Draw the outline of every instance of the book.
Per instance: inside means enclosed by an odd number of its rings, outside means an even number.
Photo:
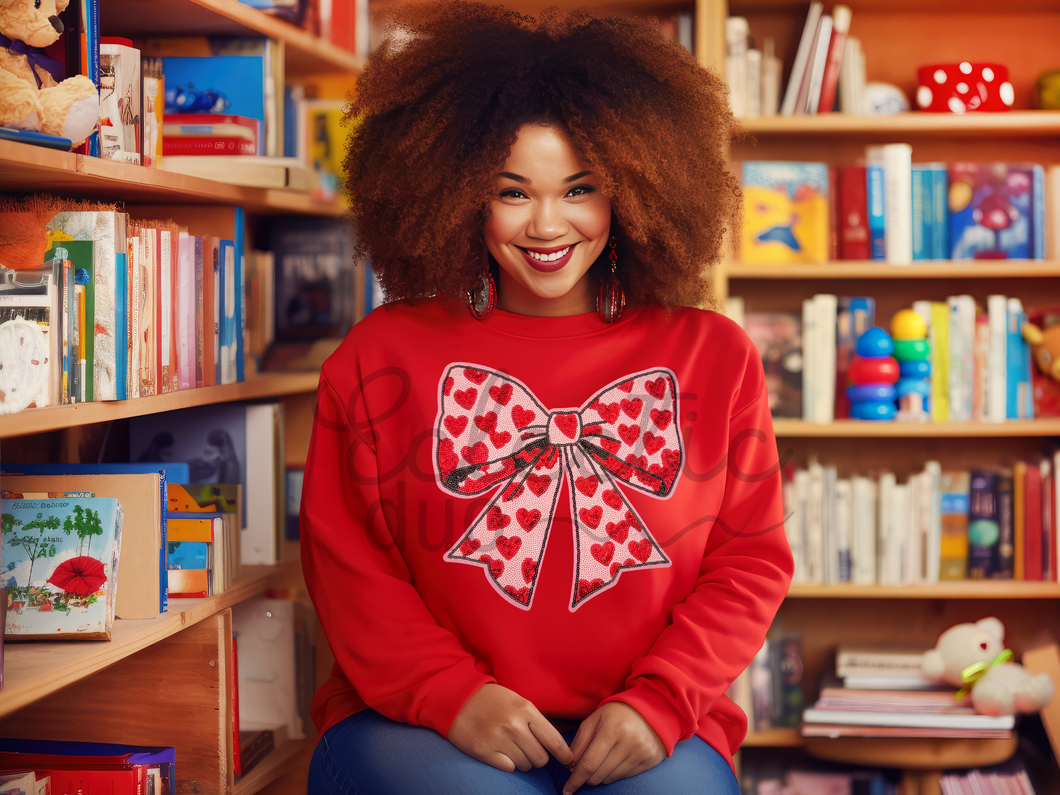
[[[868,260],[872,258],[868,223],[867,182],[866,168],[862,166],[847,166],[838,169],[839,235],[838,233],[839,257],[845,260]]]
[[[217,180],[246,187],[288,189],[304,191],[314,191],[319,185],[319,175],[295,158],[278,157],[274,158],[221,151],[185,153],[176,151],[182,144],[173,144],[162,166],[165,171]]]
[[[817,110],[818,114],[832,112],[836,97],[840,70],[853,11],[847,5],[835,5],[832,10],[832,35],[828,47]]]
[[[1043,557],[1042,484],[1041,471],[1037,463],[1027,463],[1026,469],[1024,496],[1025,537],[1024,542],[1024,579],[1034,581],[1043,581]]]
[[[0,127],[0,140],[6,140],[24,144],[44,147],[61,151],[70,151],[74,147],[71,139],[65,137],[50,135],[38,132],[11,129]]]
[[[8,606],[4,638],[29,640],[36,639],[110,640],[114,616],[116,584],[121,542],[122,508],[116,499],[100,498],[0,500],[3,524],[1,557],[4,561]]]
[[[142,160],[143,146],[142,87],[140,53],[128,39],[102,38],[100,45],[100,119],[99,123],[100,157],[139,165]]]
[[[773,417],[802,417],[803,354],[802,350],[801,319],[795,313],[779,312],[752,312],[746,314],[744,328],[760,355],[765,374],[770,410]]]
[[[76,792],[92,795],[96,792],[118,795],[140,795],[150,792],[149,784],[154,782],[156,795],[164,795],[175,792],[176,778],[176,756],[174,748],[102,743],[42,740],[0,739],[0,771],[33,769],[47,772],[51,777],[55,793]],[[88,781],[77,782],[70,774],[78,772]]]
[[[958,162],[949,164],[950,196],[950,256],[953,260],[1032,258],[1035,253],[1032,226],[1035,210],[1033,201],[1035,179],[1033,166],[1001,163],[976,163]]]
[[[970,482],[968,524],[968,578],[973,579],[991,578],[998,569],[998,546],[1000,539],[1000,531],[998,509],[997,483],[998,479],[997,473],[983,470],[973,470],[970,474]]]
[[[882,166],[885,185],[884,194],[884,203],[886,215],[885,236],[886,262],[893,264],[908,264],[912,262],[912,200],[911,167],[912,147],[907,144],[890,144],[879,147],[880,162]]]
[[[948,713],[899,712],[867,712],[836,710],[811,709],[804,710],[803,719],[806,724],[817,723],[860,726],[895,727],[905,727],[929,729],[986,729],[1010,731],[1014,726],[1014,715],[994,716],[977,714],[970,708],[954,708]]]
[[[204,151],[195,153],[205,155],[226,154],[227,146],[217,147],[216,141],[231,141],[240,149],[246,147],[250,151],[235,153],[256,155],[261,134],[261,123],[259,119],[235,114],[217,113],[182,113],[170,112],[165,114],[163,127],[165,155],[191,154],[180,150],[200,143]]]
[[[829,224],[828,168],[824,163],[803,163],[768,161],[746,161],[742,164],[745,218],[742,232],[741,259],[748,263],[773,264],[825,262],[828,258]]]
[[[294,603],[286,599],[272,599],[258,596],[235,605],[232,611],[233,634],[237,634],[240,648],[239,686],[240,700],[240,726],[242,731],[269,730],[282,726],[291,740],[305,737],[301,720],[298,715],[295,650]]]
[[[949,320],[947,336],[949,373],[948,378],[948,416],[951,420],[964,422],[971,421],[973,417],[973,409],[975,345],[975,301],[970,295],[948,296]]]
[[[855,475],[851,478],[853,503],[851,541],[851,580],[856,584],[867,585],[876,583],[876,552],[877,544],[876,521],[876,483],[869,478]]]
[[[0,267],[0,360],[5,366],[0,372],[0,405],[7,414],[32,406],[42,407],[61,403],[60,347],[62,319],[59,272],[63,258],[47,261],[39,268],[16,270]]]
[[[984,420],[994,422],[1004,422],[1006,418],[1007,404],[1007,389],[1006,382],[1008,371],[1008,364],[1007,360],[1009,344],[1008,335],[1008,303],[1005,296],[991,294],[987,299],[989,338],[988,361],[988,385],[986,391],[986,405],[984,413]]]
[[[817,30],[814,39],[814,43],[797,100],[795,111],[796,115],[805,114],[816,115],[818,110],[822,84],[827,62],[829,44],[832,37],[833,21],[832,16],[828,14],[822,14],[818,22]]]
[[[939,579],[948,581],[965,579],[968,561],[968,524],[970,484],[969,472],[955,471],[943,471],[941,477],[941,526]]]
[[[1000,579],[1013,579],[1014,573],[1015,540],[1014,535],[1014,499],[1013,476],[1011,469],[998,473],[996,498],[999,533],[996,564],[991,576]]]
[[[785,637],[769,644],[770,667],[773,690],[771,725],[777,727],[791,727],[799,725],[804,702],[802,682],[804,667],[802,660],[801,642],[798,637]]]
[[[818,27],[819,21],[823,11],[823,3],[815,0],[810,6],[798,46],[781,107],[780,114],[786,116],[790,116],[796,114],[796,108],[801,86],[807,71]]]
[[[1006,304],[1006,366],[1005,381],[1006,385],[1005,414],[1006,419],[1034,419],[1031,378],[1030,348],[1022,337],[1022,329],[1027,317],[1019,298],[1008,297]]]
[[[883,260],[887,259],[886,250],[886,192],[883,165],[870,161],[866,168],[868,222],[871,260]]]
[[[931,387],[930,410],[932,422],[944,422],[949,419],[950,405],[950,364],[949,360],[950,352],[949,332],[950,328],[950,308],[947,302],[932,301],[927,303],[926,321],[928,326],[931,361]]]

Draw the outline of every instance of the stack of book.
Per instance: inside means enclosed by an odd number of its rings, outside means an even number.
[[[107,793],[111,795],[134,795],[174,793],[176,789],[175,748],[151,747],[82,742],[0,739],[0,791],[41,795],[48,793]]]
[[[816,705],[803,712],[802,736],[811,737],[907,737],[1008,739],[1016,721],[1013,716],[990,716],[977,714],[972,707],[970,695],[958,700],[955,691],[925,679],[919,671],[923,651],[910,650],[868,649],[840,647],[837,651],[836,674],[842,681],[842,687],[823,687]]]
[[[1015,761],[988,768],[948,772],[940,778],[939,784],[942,795],[1035,795],[1035,790],[1025,768],[1021,762]]]
[[[228,590],[239,575],[241,560],[241,520],[242,486],[236,484],[206,484],[198,487],[173,485],[169,489],[167,515],[167,571],[168,593],[171,598],[202,598]]]
[[[728,697],[745,712],[750,730],[761,732],[773,728],[798,726],[804,704],[803,698],[801,642],[798,637],[793,636],[767,641],[749,666],[734,681],[727,692]]]
[[[1022,332],[1027,322],[1043,328],[1056,321],[1060,313],[1056,307],[1024,308],[1021,299],[999,295],[988,295],[985,308],[970,295],[954,295],[943,301],[914,301],[912,307],[926,324],[928,352],[926,363],[930,381],[922,420],[936,422],[998,422],[1060,416],[1060,390],[1052,376],[1041,371]],[[876,317],[874,297],[819,294],[803,301],[802,312],[746,312],[740,299],[730,299],[726,312],[747,331],[762,359],[773,418],[791,417],[821,424],[851,417],[847,388],[858,337],[874,325],[886,325],[887,321]]]
[[[759,763],[753,766],[744,763],[740,778],[741,791],[750,795],[895,795],[900,791],[898,779],[893,771],[876,770],[864,768],[852,768],[820,762],[801,761],[794,765],[785,765],[776,759],[764,764]],[[790,768],[779,772],[776,768]]]
[[[812,2],[796,52],[786,88],[781,101],[781,60],[775,56],[773,38],[765,37],[762,50],[754,48],[747,18],[731,17],[726,20],[726,49],[725,70],[733,112],[739,118],[753,118],[759,116],[820,114],[838,111],[850,114],[863,114],[869,112],[865,98],[866,64],[859,40],[848,35],[853,11],[846,5],[836,5],[830,14],[825,14],[822,2]]]
[[[744,214],[740,260],[752,264],[820,263],[830,260],[877,260],[902,266],[924,261],[1053,258],[1058,245],[1060,167],[1026,163],[912,163],[913,147],[903,143],[868,147],[861,164],[831,168],[825,163],[803,162],[747,161],[743,162]]]

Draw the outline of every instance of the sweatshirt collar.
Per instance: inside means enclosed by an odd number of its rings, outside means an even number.
[[[542,317],[522,315],[495,309],[488,318],[481,322],[485,326],[493,330],[518,336],[534,338],[565,338],[605,332],[622,327],[638,315],[643,309],[639,307],[627,307],[620,322],[609,324],[604,322],[596,312],[560,317]]]

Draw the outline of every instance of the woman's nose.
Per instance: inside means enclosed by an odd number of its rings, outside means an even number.
[[[550,201],[541,201],[536,203],[528,230],[528,235],[536,239],[547,240],[553,240],[561,237],[567,233],[568,225],[563,217],[562,211],[558,202]]]

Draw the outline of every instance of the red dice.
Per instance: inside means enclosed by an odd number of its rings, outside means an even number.
[[[967,112],[997,112],[1010,110],[1014,100],[1014,90],[1010,81],[1007,67],[999,64],[962,62],[958,64],[944,64],[923,66],[918,69],[919,86],[916,97],[917,105],[924,111],[960,114]]]

